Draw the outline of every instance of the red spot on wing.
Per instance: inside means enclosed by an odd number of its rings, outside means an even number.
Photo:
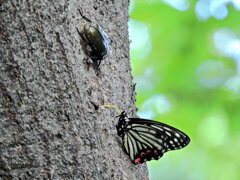
[[[147,150],[146,152],[147,154],[151,154],[151,150]]]
[[[157,150],[154,150],[154,153],[157,154],[158,154]]]
[[[137,160],[136,158],[134,162],[137,164],[140,160],[140,158],[137,158]]]
[[[147,153],[143,152],[139,155],[142,157],[146,155],[146,154]]]

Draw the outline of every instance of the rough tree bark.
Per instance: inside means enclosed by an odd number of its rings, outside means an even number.
[[[0,82],[0,179],[132,179],[147,179],[147,170],[146,165],[132,165],[128,157],[122,150],[114,127],[118,120],[115,116],[119,114],[113,109],[102,109],[96,110],[91,102],[98,104],[113,104],[123,110],[136,112],[134,86],[132,80],[129,57],[128,20],[128,0],[94,0],[90,1],[68,0],[9,0],[0,2],[1,7],[0,36],[1,41]],[[75,27],[81,28],[86,21],[78,14],[78,7],[93,21],[100,24],[110,39],[110,55],[101,63],[99,77],[95,72],[92,65],[85,61],[86,57]]]

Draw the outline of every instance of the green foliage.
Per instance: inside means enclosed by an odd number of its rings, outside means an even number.
[[[179,11],[168,5],[160,1],[154,0],[135,0],[135,4],[133,9],[130,14],[129,30],[130,34],[130,38],[135,44],[130,51],[132,68],[134,79],[137,83],[137,106],[139,109],[139,115],[147,115],[150,111],[153,119],[169,124],[181,130],[190,136],[191,140],[190,144],[184,149],[178,151],[166,153],[160,160],[148,163],[150,174],[150,178],[156,180],[160,179],[167,180],[191,179],[195,180],[208,179],[236,180],[240,178],[238,171],[240,164],[240,87],[239,81],[240,77],[238,69],[239,58],[224,54],[224,50],[218,50],[214,38],[217,32],[223,28],[227,28],[237,34],[235,38],[239,38],[240,29],[239,16],[239,12],[232,5],[228,5],[228,14],[225,18],[221,20],[211,17],[202,22],[195,13],[196,1],[189,3],[189,8],[184,11]],[[154,95],[160,95],[165,97],[170,104],[170,108],[163,112],[158,108],[165,108],[165,100],[161,99],[148,109],[143,104]],[[144,36],[137,36],[138,33]],[[233,52],[239,55],[240,52]]]

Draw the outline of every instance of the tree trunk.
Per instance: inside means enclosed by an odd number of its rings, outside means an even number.
[[[1,2],[0,36],[1,40],[0,85],[0,179],[140,179],[147,179],[148,175],[146,165],[133,165],[127,155],[122,151],[120,139],[117,135],[115,126],[118,120],[115,116],[119,114],[114,109],[100,108],[96,110],[93,104],[113,104],[123,110],[136,112],[134,86],[132,80],[129,57],[128,20],[128,0],[114,0],[70,1],[58,0],[49,1],[11,0]],[[84,52],[79,35],[76,31],[76,27],[81,30],[86,21],[80,16],[78,9],[82,10],[83,14],[94,22],[102,26],[110,40],[110,55],[102,61],[98,76]]]

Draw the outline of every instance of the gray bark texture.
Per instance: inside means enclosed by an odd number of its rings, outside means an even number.
[[[113,104],[127,112],[134,111],[132,116],[136,115],[135,94],[134,86],[132,79],[129,57],[128,20],[128,0],[16,0],[0,1],[0,38],[1,42],[0,47],[1,58],[0,65],[0,179],[116,179],[149,179],[146,165],[133,165],[127,155],[122,151],[120,139],[117,134],[115,126],[118,121],[118,112],[111,108],[100,108],[96,110],[91,102],[98,104]],[[84,52],[80,37],[75,28],[81,29],[86,22],[80,15],[78,9],[82,10],[83,14],[94,22],[100,24],[110,39],[110,55],[102,61],[98,77],[90,60]]]

